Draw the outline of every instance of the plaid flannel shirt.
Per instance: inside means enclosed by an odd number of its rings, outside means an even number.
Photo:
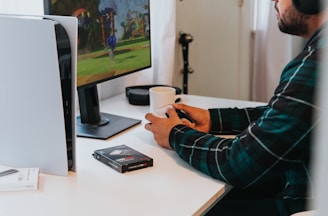
[[[282,177],[285,185],[280,194],[277,194],[277,202],[281,215],[288,215],[306,209],[306,201],[313,198],[309,165],[312,147],[312,133],[318,122],[315,113],[320,111],[315,103],[315,92],[317,87],[319,72],[319,61],[322,55],[324,44],[323,34],[326,28],[322,27],[310,38],[302,52],[287,65],[282,72],[279,84],[275,90],[274,95],[266,106],[242,109],[234,108],[209,109],[211,118],[212,126],[210,133],[203,133],[182,125],[175,126],[170,132],[169,141],[171,146],[181,158],[200,171],[225,182],[237,188],[247,188],[270,179]],[[231,133],[237,134],[234,139],[226,139],[212,134]]]

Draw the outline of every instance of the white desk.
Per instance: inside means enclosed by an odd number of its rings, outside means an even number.
[[[142,119],[143,123],[105,141],[83,138],[78,138],[76,151],[77,159],[77,173],[70,172],[69,177],[63,177],[41,174],[39,187],[39,191],[11,192],[0,192],[0,216],[17,216],[21,215],[36,216],[61,216],[122,215],[143,215],[147,216],[162,215],[175,215],[179,216],[190,215],[201,215],[231,188],[229,185],[213,179],[199,172],[180,159],[175,152],[164,149],[158,146],[153,139],[152,134],[144,129],[145,122],[144,117],[149,108],[148,106],[130,106],[123,94],[109,99],[102,103],[101,111],[129,117]],[[96,160],[91,155],[94,150],[120,144],[125,144],[153,158],[155,163],[153,167],[122,174],[117,172]],[[184,103],[204,108],[219,107],[239,107],[260,105],[260,103],[185,95]]]

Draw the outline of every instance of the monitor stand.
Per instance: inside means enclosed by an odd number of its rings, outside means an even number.
[[[80,88],[78,89],[78,93],[80,108],[80,116],[77,117],[77,136],[81,137],[85,137],[99,139],[107,139],[117,134],[138,124],[141,123],[141,120],[105,113],[99,112],[99,102],[98,97],[97,86],[93,85],[95,86]]]
[[[115,135],[136,125],[141,123],[141,120],[124,117],[105,113],[101,113],[101,119],[107,119],[108,121],[109,122],[104,122],[104,124],[98,126],[82,124],[81,121],[80,116],[77,117],[77,136],[82,137],[94,138],[99,139],[107,139]]]

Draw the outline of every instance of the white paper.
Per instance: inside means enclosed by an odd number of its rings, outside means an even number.
[[[39,174],[39,168],[14,168],[19,171],[5,176],[0,177],[0,192],[3,191],[16,191],[33,190],[37,190],[38,188]],[[0,165],[0,172],[1,172],[11,168],[4,166],[3,166]]]

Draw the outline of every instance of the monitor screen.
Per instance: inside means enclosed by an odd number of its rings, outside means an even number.
[[[149,0],[57,0],[45,0],[45,13],[52,15],[65,15],[78,17],[78,39],[77,76],[77,83],[80,111],[80,115],[77,120],[77,135],[81,136],[104,139],[116,134],[141,122],[140,120],[127,118],[122,117],[100,112],[98,95],[97,84],[151,67],[150,15],[149,6]]]

